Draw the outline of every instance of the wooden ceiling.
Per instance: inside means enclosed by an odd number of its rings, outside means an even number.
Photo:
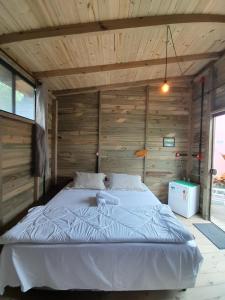
[[[166,27],[167,21],[171,26],[175,44],[184,76],[193,75],[212,60],[216,59],[225,48],[225,7],[224,0],[84,0],[0,0],[0,48],[38,78],[48,83],[49,89],[56,90],[112,85],[133,82],[139,82],[163,77],[164,73]],[[174,52],[170,41],[168,52],[170,59],[168,69],[168,75],[172,77],[181,76],[180,71],[174,59]],[[171,18],[172,14],[177,16]],[[179,14],[186,14],[180,17]]]

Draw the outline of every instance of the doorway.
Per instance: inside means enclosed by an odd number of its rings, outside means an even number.
[[[213,148],[212,155],[211,184],[211,193],[210,216],[210,220],[218,226],[225,231],[225,114],[221,114],[223,115],[214,116],[213,125]]]

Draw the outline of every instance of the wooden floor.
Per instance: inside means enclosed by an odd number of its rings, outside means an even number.
[[[65,292],[43,291],[33,290],[25,294],[21,294],[18,289],[7,289],[6,295],[0,298],[1,299],[9,300],[26,299],[41,299],[46,300],[53,299],[55,300],[60,299],[67,300],[65,299],[93,300],[97,299],[106,300],[121,300],[125,299],[134,300],[151,300],[149,299],[159,300],[163,299],[174,300],[184,299],[189,300],[200,300],[225,299],[225,250],[219,250],[194,227],[191,223],[200,222],[206,222],[198,216],[195,216],[190,219],[186,219],[179,217],[189,228],[191,232],[195,235],[197,242],[201,252],[204,257],[204,261],[199,274],[195,288],[188,289],[187,291],[164,291],[142,292],[101,292],[97,293],[91,292]]]

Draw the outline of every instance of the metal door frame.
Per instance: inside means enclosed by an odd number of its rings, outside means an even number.
[[[225,117],[225,110],[223,109],[224,110],[212,112],[211,117],[212,118],[211,121],[212,122],[211,131],[210,133],[212,137],[211,142],[211,157],[210,166],[210,170],[213,169],[213,163],[214,153],[215,131],[215,119],[216,117],[224,115]],[[213,223],[211,219],[211,213],[212,195],[213,179],[213,175],[210,171],[210,180],[209,193],[210,195],[209,200],[210,198],[209,205],[209,209],[208,207],[209,215],[209,221]]]

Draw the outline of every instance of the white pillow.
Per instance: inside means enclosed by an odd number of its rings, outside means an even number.
[[[144,191],[146,190],[141,180],[141,176],[137,175],[134,175],[122,174],[113,173],[109,175],[109,189],[111,189],[116,190],[114,189],[121,190],[129,190]]]
[[[74,182],[74,186],[72,187],[79,189],[98,189],[103,190],[105,189],[104,180],[106,176],[104,173],[93,173],[81,172],[77,172],[75,173]]]

